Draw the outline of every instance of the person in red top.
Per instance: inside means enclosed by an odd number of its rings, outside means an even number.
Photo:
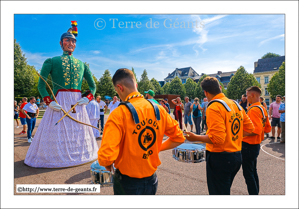
[[[158,183],[158,179],[156,173],[157,168],[161,163],[159,156],[159,152],[165,150],[173,148],[183,143],[185,140],[183,133],[179,128],[178,124],[166,111],[161,105],[157,105],[153,101],[144,99],[142,94],[138,93],[136,80],[132,71],[125,68],[117,70],[112,79],[116,91],[123,102],[110,114],[104,129],[101,146],[98,152],[98,161],[100,165],[105,167],[108,171],[113,170],[113,162],[116,169],[113,178],[113,186],[114,194],[118,195],[122,194],[129,195],[152,195],[156,194]],[[164,134],[170,137],[162,143]]]
[[[207,143],[206,146],[206,166],[208,190],[210,195],[229,195],[231,186],[234,178],[241,166],[242,160],[241,151],[243,132],[253,133],[254,126],[242,107],[236,102],[227,98],[221,91],[221,87],[217,79],[212,77],[207,77],[201,82],[201,86],[209,102],[206,112],[208,130],[206,135],[197,135],[190,132],[186,132],[186,139],[190,141],[199,141]]]
[[[244,137],[242,143],[242,164],[243,174],[245,181],[247,185],[248,193],[251,195],[258,195],[259,191],[259,182],[257,170],[257,158],[259,154],[260,148],[260,144],[264,138],[264,128],[267,122],[270,127],[270,123],[268,117],[267,112],[263,105],[261,105],[260,101],[261,89],[256,86],[252,86],[246,90],[247,100],[252,105],[248,107],[248,111],[247,114],[253,123],[255,128],[255,130],[250,134]]]
[[[182,110],[184,110],[184,105],[181,101],[181,99],[182,98],[178,97],[177,98],[172,100],[172,103],[175,104],[175,111],[174,109],[175,120],[177,120],[178,121],[180,125],[180,129],[182,130],[183,129],[182,122]]]
[[[18,133],[21,134],[19,135],[26,134],[27,127],[26,116],[27,115],[24,115],[22,111],[21,111],[27,103],[27,99],[28,98],[24,97],[22,99],[22,105],[20,107],[20,113],[19,115],[22,126],[23,124],[23,128],[22,132]],[[27,113],[26,110],[25,113]]]

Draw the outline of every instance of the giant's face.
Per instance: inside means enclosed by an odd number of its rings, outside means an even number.
[[[63,51],[74,52],[74,51],[76,47],[76,40],[71,38],[63,38],[62,47],[63,47]]]

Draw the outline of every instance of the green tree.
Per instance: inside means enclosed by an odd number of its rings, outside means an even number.
[[[138,83],[138,90],[141,94],[145,95],[145,93],[144,92],[149,90],[150,89],[154,91],[155,93],[156,91],[154,85],[152,84],[148,78],[147,73],[147,72],[148,71],[144,70],[140,80]]]
[[[223,92],[226,97],[227,95],[227,91],[224,87],[223,83],[221,82],[219,82],[222,88],[222,92]]]
[[[281,55],[277,54],[268,52],[268,53],[261,57],[263,58],[260,59],[270,58],[274,57],[278,57]]]
[[[41,99],[41,96],[38,90],[38,83],[39,77],[36,72],[37,72],[34,66],[27,65],[28,71],[30,71],[32,75],[34,80],[34,84],[30,90],[28,96],[35,96],[35,97],[39,96]],[[51,95],[50,93],[49,95]]]
[[[95,92],[100,95],[102,96],[100,97],[107,96],[105,95],[112,97],[117,95],[117,92],[115,91],[111,76],[111,75],[108,69],[106,69],[103,75],[99,80],[97,87],[97,91]]]
[[[132,71],[135,77],[136,81],[137,84],[138,82],[138,81],[134,68],[132,66]]]
[[[231,80],[228,85],[227,90],[227,94],[228,98],[233,99],[241,99],[242,94],[246,94],[246,89],[252,86],[257,86],[261,87],[260,85],[253,75],[248,73],[243,66],[240,66],[237,71],[235,75],[231,78]]]
[[[153,77],[150,81],[153,85],[155,89],[155,94],[158,95],[162,95],[164,93],[163,89],[158,81],[154,78]]]
[[[270,93],[270,97],[273,99],[278,95],[284,96],[285,94],[285,63],[284,61],[280,67],[279,66],[279,71],[274,74],[270,81],[268,85],[268,92]]]
[[[27,65],[27,60],[26,62],[25,54],[22,53],[21,46],[16,41],[16,39],[14,39],[14,95],[17,96],[26,96],[30,95],[30,91],[31,91],[35,84],[35,78],[34,73],[32,70],[32,66]]]
[[[202,80],[208,76],[205,74],[201,76],[197,84],[195,91],[195,97],[198,97],[200,101],[201,100],[205,98],[204,92],[201,86],[201,82],[204,81]]]
[[[85,91],[90,89],[88,84],[85,78],[84,77],[82,83],[81,88],[81,92],[84,93]],[[92,75],[95,83],[96,85],[97,87],[99,83],[97,79],[94,75]],[[89,63],[85,62],[83,63],[86,64],[89,68]]]
[[[189,77],[184,85],[186,92],[186,97],[187,95],[190,99],[191,101],[191,97],[193,100],[196,96],[196,89],[197,85],[195,81],[192,79],[190,78]]]
[[[169,88],[170,84],[171,83],[167,82],[163,85],[162,89],[163,88],[164,95],[165,94],[169,94]]]
[[[169,86],[169,94],[175,94],[180,95],[181,99],[185,98],[186,92],[185,88],[180,79],[176,76],[171,82]]]

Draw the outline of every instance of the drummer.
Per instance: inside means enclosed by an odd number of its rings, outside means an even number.
[[[113,190],[115,195],[125,194],[126,195],[152,195],[156,194],[158,183],[156,172],[157,168],[161,163],[159,156],[159,151],[170,149],[182,144],[185,140],[182,132],[179,127],[178,123],[168,114],[162,106],[154,104],[147,100],[138,92],[136,80],[132,71],[124,68],[116,71],[112,79],[115,89],[122,100],[130,103],[134,108],[128,106],[123,101],[110,115],[105,126],[101,146],[98,152],[98,163],[103,166],[110,172],[113,168],[113,162],[116,169],[114,176]],[[170,137],[162,144],[164,134]],[[132,115],[138,118],[139,122],[133,119]],[[133,114],[135,109],[138,114]],[[154,107],[158,108],[155,113]]]
[[[253,124],[243,109],[235,102],[227,98],[221,91],[221,87],[217,79],[212,77],[207,77],[201,82],[201,86],[209,102],[206,112],[208,130],[206,135],[196,135],[191,132],[186,132],[187,136],[185,137],[190,141],[201,141],[206,143],[206,166],[208,190],[210,195],[229,195],[232,183],[235,176],[239,170],[242,162],[241,152],[241,148],[243,136],[243,131],[251,133],[255,130]]]

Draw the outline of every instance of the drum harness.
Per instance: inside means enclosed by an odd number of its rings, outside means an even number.
[[[127,108],[130,112],[135,123],[135,124],[139,124],[140,123],[139,118],[137,112],[135,108],[130,102],[126,101],[125,102],[121,102],[119,105],[119,106],[122,105],[126,106]],[[146,99],[151,104],[154,109],[156,118],[159,122],[160,119],[160,111],[158,107],[153,101]]]
[[[214,99],[216,100],[212,100],[212,101],[208,103],[207,107],[209,107],[212,103],[217,102],[222,104],[229,113],[231,110],[229,106],[227,105],[225,101],[218,99]],[[232,100],[237,106],[240,111],[242,111],[242,107],[234,100]]]

